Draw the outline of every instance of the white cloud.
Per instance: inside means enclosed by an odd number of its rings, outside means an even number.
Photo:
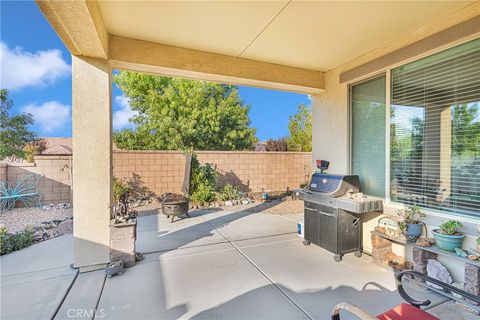
[[[24,87],[31,86],[45,86],[53,83],[58,79],[69,75],[71,71],[70,67],[62,57],[61,51],[57,49],[53,49],[44,51],[38,51],[33,53],[25,51],[19,47],[10,49],[6,43],[0,41],[0,64],[1,68],[0,87],[12,90],[18,90]]]
[[[123,129],[127,127],[133,127],[133,124],[129,122],[129,118],[130,119],[138,114],[138,112],[131,110],[130,103],[130,99],[123,94],[115,97],[115,102],[120,108],[120,110],[115,111],[113,115],[113,127],[115,130],[119,130]]]
[[[49,101],[39,105],[32,104],[25,106],[22,110],[24,112],[32,114],[36,124],[40,126],[43,132],[50,133],[57,129],[64,127],[70,119],[70,111],[71,107],[56,101]]]

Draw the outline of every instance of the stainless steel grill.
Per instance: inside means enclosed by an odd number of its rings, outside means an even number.
[[[313,243],[335,254],[334,258],[337,262],[341,261],[344,254],[352,252],[359,258],[362,253],[362,217],[364,213],[383,210],[383,203],[382,199],[367,196],[360,193],[360,181],[358,175],[336,175],[323,173],[325,166],[321,166],[322,172],[313,174],[309,185],[303,189],[295,190],[296,196],[300,199],[305,201],[304,210],[305,239],[303,244],[307,245]]]

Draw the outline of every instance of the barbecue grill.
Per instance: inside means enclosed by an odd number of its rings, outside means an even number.
[[[322,170],[313,174],[310,182],[306,188],[295,191],[296,196],[304,202],[304,245],[313,243],[335,254],[333,260],[340,262],[344,254],[352,252],[359,258],[362,254],[362,217],[364,213],[383,210],[383,200],[364,195],[360,191],[360,180],[358,175],[337,175],[324,173],[330,162],[322,160],[317,160],[317,167]]]

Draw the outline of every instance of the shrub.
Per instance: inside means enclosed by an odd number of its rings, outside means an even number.
[[[282,138],[278,139],[271,139],[267,140],[266,145],[267,152],[268,151],[279,152],[283,152],[288,151],[288,146],[287,141],[285,138]]]
[[[128,182],[124,179],[119,179],[114,177],[113,180],[113,193],[114,201],[117,202],[120,198],[120,196],[124,194],[126,192],[130,192],[132,189]]]
[[[463,227],[463,226],[459,221],[455,220],[450,220],[446,222],[445,222],[440,225],[441,232],[444,234],[449,235],[456,235],[460,233],[456,231],[458,230],[456,229]]]
[[[239,188],[230,184],[226,184],[218,194],[217,197],[218,199],[223,201],[230,200],[238,200],[241,198],[241,194]]]
[[[198,188],[191,196],[191,198],[194,202],[199,203],[209,203],[215,200],[215,190],[210,186],[201,184]]]
[[[28,228],[20,232],[16,233],[8,233],[7,227],[2,226],[4,227],[0,227],[0,255],[8,254],[8,253],[28,247],[34,243],[34,231],[32,228]]]
[[[40,155],[46,148],[47,145],[45,140],[43,139],[37,139],[25,145],[24,148],[25,160],[30,163],[34,163],[34,158],[36,155]]]
[[[190,192],[190,196],[193,201],[198,202],[210,202],[215,200],[215,192],[217,188],[216,182],[217,178],[217,170],[215,165],[207,163],[203,165],[201,165],[195,153],[192,154],[191,171]]]

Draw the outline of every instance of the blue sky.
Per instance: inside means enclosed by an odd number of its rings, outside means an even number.
[[[13,113],[26,112],[32,113],[36,121],[32,129],[40,136],[71,136],[71,57],[61,41],[42,15],[36,4],[32,1],[1,1],[1,42],[0,46],[1,70],[0,87],[9,89],[11,98],[14,103]],[[251,125],[257,129],[257,137],[261,140],[283,137],[288,134],[288,117],[295,113],[297,106],[301,103],[308,104],[310,98],[306,95],[247,87],[239,87],[241,99],[251,107],[250,112]],[[119,129],[129,126],[128,117],[132,115],[128,102],[117,87],[113,87],[113,114],[114,128]]]

